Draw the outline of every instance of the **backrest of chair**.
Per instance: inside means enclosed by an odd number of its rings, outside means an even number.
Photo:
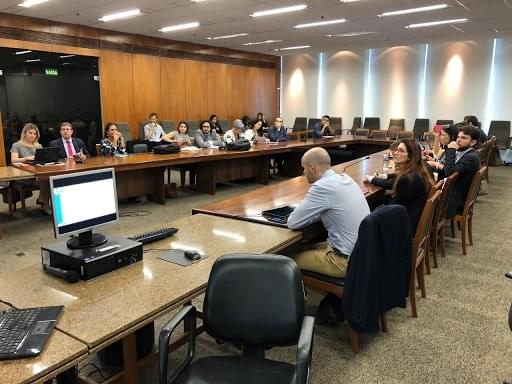
[[[388,133],[388,131],[386,130],[372,130],[371,133],[371,137],[375,139],[385,139]]]
[[[392,139],[394,139],[398,136],[398,132],[403,131],[405,128],[405,119],[390,119],[389,125],[388,128],[388,137]]]
[[[168,133],[176,129],[174,121],[168,120],[162,120],[161,123],[163,129],[165,133]]]
[[[434,230],[439,224],[445,221],[448,206],[449,196],[456,179],[458,176],[458,172],[454,172],[453,174],[446,178],[438,182],[435,187],[441,192],[437,206],[435,212],[434,211],[433,226]]]
[[[466,197],[464,208],[462,215],[466,215],[471,212],[478,195],[480,184],[485,173],[487,169],[487,166],[483,166],[476,172],[474,176]]]
[[[368,129],[360,128],[361,129],[356,129],[354,133],[355,136],[361,136],[368,137],[370,131]]]
[[[196,132],[199,128],[199,121],[197,120],[186,120],[186,122],[189,128],[189,134],[190,136],[194,136]]]
[[[406,139],[413,138],[414,136],[414,132],[412,131],[408,131],[402,130],[397,132],[397,139]]]
[[[511,121],[504,121],[492,120],[489,127],[488,136],[496,136],[498,147],[501,149],[506,148],[508,144],[508,141],[511,135]]]
[[[366,117],[364,121],[364,125],[363,128],[368,129],[371,131],[374,129],[380,129],[380,118],[378,117]]]
[[[453,120],[447,119],[439,119],[436,121],[436,125],[451,125],[455,122]]]
[[[295,132],[301,131],[305,131],[307,127],[307,117],[296,117],[293,125],[293,129],[291,129]]]
[[[225,119],[219,119],[219,121],[218,121],[221,127],[224,132],[230,129],[231,129],[231,124],[229,120]]]
[[[416,118],[415,121],[413,129],[414,138],[418,139],[418,140],[422,138],[423,134],[429,130],[429,119],[420,118]]]
[[[330,126],[335,130],[335,134],[341,134],[342,126],[342,118],[340,117],[331,117],[330,120]]]
[[[302,275],[295,262],[288,257],[276,255],[233,254],[223,256],[214,263],[210,274],[203,307],[205,330],[213,337],[230,342],[234,342],[257,346],[275,346],[293,345],[297,342],[305,312],[305,302]]]
[[[135,144],[133,147],[133,153],[141,153],[148,152],[148,148],[147,144],[143,143],[138,143],[140,144]]]
[[[308,121],[307,128],[308,130],[312,130],[317,123],[321,122],[321,119],[317,118],[309,118]]]
[[[132,135],[129,126],[127,122],[115,122],[116,126],[117,125],[119,132],[121,132],[122,135],[125,141],[130,140],[132,140]]]
[[[351,130],[351,134],[355,134],[355,130],[361,128],[362,122],[362,118],[360,117],[354,117],[353,122],[352,128]]]
[[[411,274],[414,271],[418,260],[425,256],[427,243],[432,225],[434,213],[440,197],[441,191],[436,190],[432,196],[428,197],[419,220],[413,240],[411,266]]]

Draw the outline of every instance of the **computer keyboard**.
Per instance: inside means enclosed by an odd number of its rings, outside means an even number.
[[[0,355],[4,355],[13,354],[24,339],[34,322],[40,312],[40,308],[29,308],[31,309],[13,310],[7,311],[3,313],[4,317],[1,323],[0,334]]]
[[[171,236],[175,234],[179,230],[176,228],[171,228],[163,228],[148,232],[139,234],[127,238],[131,240],[140,242],[144,244],[152,242]]]

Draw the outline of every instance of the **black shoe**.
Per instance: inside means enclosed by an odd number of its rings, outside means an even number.
[[[338,297],[333,294],[330,293],[325,297],[329,299],[328,300],[335,318],[337,322],[342,322],[345,320],[343,310],[343,306],[342,299]]]
[[[319,325],[324,325],[329,323],[332,319],[332,317],[330,313],[330,306],[325,297],[324,299],[322,299],[317,309],[317,310],[315,318],[315,323]]]

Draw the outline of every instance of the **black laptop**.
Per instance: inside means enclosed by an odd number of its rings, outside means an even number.
[[[272,222],[277,222],[275,223],[283,224],[287,223],[288,218],[293,211],[294,211],[294,207],[288,206],[289,205],[280,207],[263,211],[262,212],[262,216],[268,220]]]
[[[0,360],[11,359],[36,356],[42,351],[55,325],[63,310],[64,306],[55,306],[51,307],[42,307],[23,309],[11,309],[0,312]]]
[[[58,162],[59,158],[60,148],[56,147],[47,147],[41,148],[36,149],[34,159],[33,161],[27,161],[27,163],[35,165],[40,165],[53,164]]]

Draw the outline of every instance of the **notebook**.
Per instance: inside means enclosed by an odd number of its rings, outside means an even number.
[[[59,156],[60,148],[56,147],[47,147],[41,148],[36,149],[35,153],[34,160],[30,161],[27,161],[28,164],[37,165],[53,164],[58,162]]]
[[[288,218],[295,208],[288,205],[286,206],[278,207],[276,208],[262,211],[262,216],[268,220],[272,222],[281,223],[279,224],[284,224],[286,223]]]

